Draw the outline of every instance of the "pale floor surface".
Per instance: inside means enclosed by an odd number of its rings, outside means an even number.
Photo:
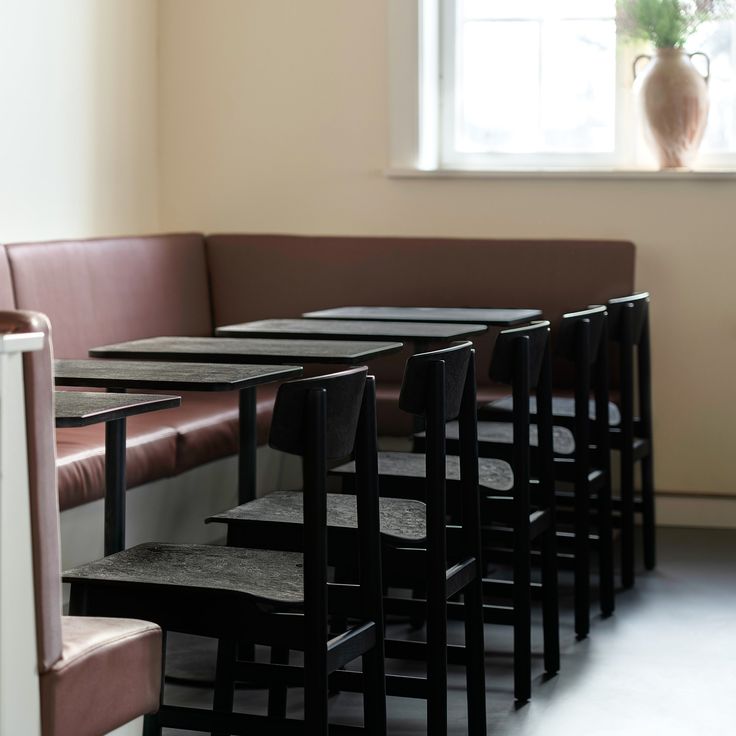
[[[659,569],[638,575],[636,589],[618,594],[616,614],[606,621],[594,616],[590,638],[579,643],[574,640],[568,587],[564,591],[561,632],[562,662],[559,676],[543,682],[539,626],[535,627],[536,666],[532,702],[517,710],[513,707],[509,628],[486,625],[488,733],[492,736],[657,736],[733,736],[736,732],[736,531],[712,530],[660,529],[659,534]],[[424,701],[388,698],[389,734],[403,735],[426,733]],[[449,734],[466,734],[464,678],[461,668],[451,668],[449,694]],[[352,694],[341,694],[330,701],[331,716],[336,722],[361,723],[362,697]],[[211,702],[211,690],[167,684],[167,702],[208,708]],[[266,701],[261,691],[240,690],[235,708],[261,713]],[[289,713],[295,717],[301,716],[301,691],[291,690],[289,697]],[[452,623],[452,639],[461,636],[461,627]],[[166,729],[167,736],[194,734]],[[401,625],[394,625],[392,635],[408,629]]]

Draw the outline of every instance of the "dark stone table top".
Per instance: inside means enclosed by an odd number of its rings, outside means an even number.
[[[451,340],[482,333],[487,330],[487,325],[477,324],[418,322],[401,322],[370,320],[359,321],[345,320],[289,319],[269,319],[219,327],[216,331],[216,335],[224,337],[291,337],[356,340],[361,339],[376,340],[389,339],[416,341]]]
[[[57,427],[80,427],[119,419],[130,416],[180,406],[181,397],[168,395],[110,393],[100,392],[55,391],[55,419]]]
[[[467,308],[445,307],[397,307],[375,306],[348,306],[304,313],[304,318],[337,320],[341,319],[354,320],[366,320],[422,322],[476,323],[497,326],[510,326],[525,323],[541,317],[542,313],[539,309],[519,308]]]
[[[154,337],[93,348],[89,354],[94,357],[137,359],[153,359],[171,361],[195,361],[218,363],[271,363],[283,360],[297,363],[354,364],[361,363],[374,357],[399,351],[404,345],[400,342],[380,342],[329,340],[202,337]]]
[[[55,360],[55,385],[103,388],[122,388],[183,391],[189,390],[208,391],[222,391],[243,389],[258,385],[296,377],[302,373],[301,366],[285,365],[236,365],[205,363],[101,360]]]

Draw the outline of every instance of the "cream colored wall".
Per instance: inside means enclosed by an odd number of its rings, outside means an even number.
[[[0,5],[0,240],[6,242],[17,240],[90,236],[158,230],[157,92],[157,0],[1,0]]]
[[[216,231],[526,237],[604,237],[632,239],[638,247],[637,287],[653,292],[654,367],[658,487],[667,491],[736,493],[734,414],[736,410],[736,306],[733,284],[736,273],[736,239],[733,232],[736,181],[395,180],[384,177],[388,148],[387,0],[299,2],[280,0],[161,0],[160,130],[162,227]]]

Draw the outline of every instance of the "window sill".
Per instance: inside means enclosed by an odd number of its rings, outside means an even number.
[[[384,170],[386,177],[400,179],[430,178],[437,179],[517,179],[630,180],[679,181],[706,180],[736,180],[736,169],[670,171],[648,170],[621,170],[575,169],[497,170],[441,169],[426,170],[411,168],[398,168],[394,167]]]

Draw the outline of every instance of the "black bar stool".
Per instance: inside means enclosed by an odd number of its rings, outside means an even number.
[[[618,363],[620,390],[620,426],[611,426],[611,447],[620,452],[621,489],[619,502],[613,506],[620,511],[621,537],[621,579],[624,587],[633,587],[635,576],[634,518],[637,511],[641,513],[643,533],[643,555],[645,569],[654,569],[656,562],[656,540],[653,461],[653,442],[651,360],[649,314],[650,295],[643,293],[613,299],[608,302],[610,328],[609,335],[618,350]],[[635,463],[641,466],[641,495],[636,499],[635,488]]]
[[[559,328],[555,351],[558,357],[574,366],[574,397],[554,396],[552,402],[554,423],[573,432],[574,450],[572,457],[556,457],[554,467],[555,481],[558,486],[563,483],[573,484],[573,494],[558,487],[556,494],[558,509],[558,534],[562,543],[570,533],[561,529],[560,517],[571,516],[566,510],[571,507],[574,561],[575,631],[579,639],[588,635],[590,622],[590,556],[591,518],[596,519],[594,539],[598,549],[598,567],[601,611],[605,617],[614,611],[614,586],[610,467],[609,408],[618,409],[609,405],[608,391],[607,312],[603,305],[563,315]],[[513,409],[513,398],[507,397],[487,404],[479,409],[479,417],[503,420]],[[536,421],[537,401],[533,396],[529,401],[531,417]],[[591,513],[590,502],[595,502],[595,513]],[[589,397],[594,387],[594,399]]]
[[[466,665],[469,734],[481,736],[486,733],[484,645],[480,545],[474,356],[471,344],[466,342],[441,350],[415,355],[408,359],[400,396],[400,408],[426,420],[429,446],[420,483],[422,501],[403,498],[381,497],[380,502],[385,586],[421,589],[426,595],[421,599],[385,598],[386,612],[421,616],[427,623],[426,641],[386,640],[386,658],[424,660],[427,664],[427,678],[388,674],[386,681],[388,695],[427,699],[427,733],[442,736],[447,733],[447,661]],[[209,519],[228,524],[228,544],[272,544],[287,547],[297,539],[302,521],[301,492],[274,493]],[[354,561],[354,496],[347,494],[327,494],[328,544],[342,575],[348,575]],[[459,489],[462,504],[454,526],[447,528],[445,427],[447,420],[457,418],[460,426]],[[448,606],[458,606],[465,621],[466,646],[447,646]],[[355,672],[339,671],[331,677],[331,686],[341,690],[359,690],[362,686]],[[357,465],[350,464],[351,473],[357,472]],[[462,595],[462,602],[449,602]]]
[[[71,584],[71,609],[78,614],[145,618],[157,622],[163,629],[218,638],[220,642],[214,710],[161,705],[159,713],[148,720],[147,734],[160,734],[162,727],[207,731],[217,734],[253,732],[292,732],[298,728],[309,734],[327,734],[328,675],[358,657],[363,658],[364,730],[371,734],[386,734],[381,568],[379,535],[374,398],[372,390],[365,391],[367,369],[361,368],[284,384],[279,388],[270,437],[272,447],[303,457],[304,499],[303,552],[204,545],[143,544],[67,572],[63,579]],[[343,586],[327,583],[326,462],[349,455],[355,448],[358,479],[355,522],[360,560],[360,577],[355,585]],[[232,712],[232,687],[236,680],[305,687],[305,719],[301,721]],[[235,643],[242,641],[304,651],[304,666],[235,660]],[[329,615],[349,616],[350,626],[336,637],[328,634]]]

